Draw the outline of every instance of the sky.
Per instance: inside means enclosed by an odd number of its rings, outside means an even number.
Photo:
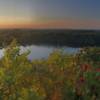
[[[59,28],[70,29],[68,28],[75,29],[100,29],[100,0],[0,0],[0,28],[37,28]]]

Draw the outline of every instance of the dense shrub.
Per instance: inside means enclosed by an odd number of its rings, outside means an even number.
[[[98,48],[86,48],[81,50],[75,55],[71,55],[67,54],[62,51],[55,51],[49,55],[50,56],[46,59],[36,60],[30,61],[28,58],[29,51],[21,54],[20,49],[15,39],[9,46],[5,48],[4,55],[0,60],[0,100],[81,100],[79,99],[87,100],[91,100],[94,98],[99,98],[100,84],[99,86],[100,80],[100,69],[99,65],[100,57],[100,49]]]

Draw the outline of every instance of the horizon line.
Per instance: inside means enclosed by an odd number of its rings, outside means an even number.
[[[100,31],[100,29],[97,29],[93,28],[95,29],[91,28],[28,28],[24,27],[26,28],[0,28],[0,30],[77,30],[90,31]]]

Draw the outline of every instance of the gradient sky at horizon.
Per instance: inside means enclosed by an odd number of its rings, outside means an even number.
[[[71,28],[93,29],[100,29],[100,0],[0,0],[0,28]]]

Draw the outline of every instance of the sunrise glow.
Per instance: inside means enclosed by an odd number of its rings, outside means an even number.
[[[99,7],[100,1],[98,0],[87,0],[87,2],[84,2],[84,0],[83,1],[77,0],[77,2],[74,0],[8,0],[0,0],[0,28],[34,28],[32,29],[39,28],[74,28],[92,29],[99,29],[100,27],[100,15],[99,10],[100,12],[100,5]]]

